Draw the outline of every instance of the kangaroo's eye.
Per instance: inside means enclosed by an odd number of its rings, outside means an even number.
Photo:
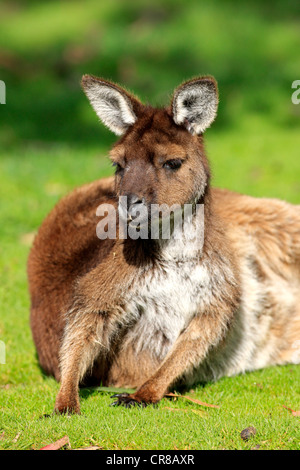
[[[112,165],[115,169],[115,172],[118,173],[122,171],[123,169],[123,168],[119,163],[115,162],[113,162]]]
[[[179,169],[182,165],[183,161],[180,159],[173,159],[166,161],[163,166],[165,168],[171,170],[175,170]]]

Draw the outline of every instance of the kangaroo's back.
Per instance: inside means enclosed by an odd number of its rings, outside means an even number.
[[[255,349],[251,354],[252,358],[243,366],[245,370],[255,369],[277,364],[285,364],[291,362],[299,362],[300,316],[300,206],[291,204],[277,199],[257,198],[239,194],[225,190],[215,189],[213,200],[214,209],[227,227],[227,235],[233,249],[238,255],[238,261],[242,275],[242,284],[244,293],[242,297],[242,315],[239,320],[241,325],[248,323],[250,332],[248,346]]]

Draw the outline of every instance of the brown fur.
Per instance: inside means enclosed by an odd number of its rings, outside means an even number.
[[[239,314],[245,295],[251,295],[252,281],[262,288],[259,299],[261,312],[254,321],[263,330],[267,321],[269,326],[259,339],[257,356],[264,358],[263,345],[272,345],[272,352],[266,364],[277,364],[289,362],[293,352],[292,345],[300,336],[300,208],[277,200],[257,199],[218,189],[210,189],[210,170],[205,154],[202,135],[191,135],[186,126],[175,124],[172,113],[173,105],[163,110],[144,106],[116,85],[111,85],[130,102],[137,118],[111,150],[111,159],[120,166],[115,178],[103,179],[77,189],[61,200],[44,221],[34,242],[28,262],[28,272],[31,300],[31,327],[41,367],[62,383],[54,408],[59,412],[71,411],[79,412],[78,384],[96,383],[139,388],[131,397],[137,402],[152,403],[159,401],[170,386],[182,377],[187,384],[196,379],[193,372],[197,366],[205,378],[210,368],[207,364],[226,362],[231,354],[227,339],[232,335],[232,344],[239,341]],[[195,313],[188,324],[181,332],[165,357],[154,352],[155,335],[152,339],[153,350],[136,350],[135,340],[131,335],[137,321],[128,315],[128,301],[135,298],[145,279],[152,279],[165,268],[162,253],[165,245],[153,240],[99,240],[96,235],[97,218],[96,209],[100,204],[109,203],[117,207],[119,196],[135,195],[145,200],[147,204],[193,203],[199,187],[203,188],[196,202],[204,204],[205,218],[205,234],[203,251],[194,265],[205,266],[211,280],[201,304],[195,306]],[[164,167],[165,161],[180,158],[183,162],[182,167],[174,172]],[[91,80],[86,75],[82,86],[88,87]],[[289,290],[289,303],[284,298],[286,285]],[[244,369],[251,369],[251,364],[245,364]]]

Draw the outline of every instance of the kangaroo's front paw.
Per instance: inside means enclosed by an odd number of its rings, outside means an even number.
[[[156,404],[163,398],[165,388],[162,388],[160,383],[157,383],[157,381],[153,381],[151,378],[134,393],[132,394],[132,398],[138,402],[143,403],[155,405]]]
[[[117,400],[113,402],[110,406],[125,406],[126,408],[130,408],[136,406],[145,407],[147,404],[136,400],[134,397],[134,394],[122,393],[118,394],[115,394],[110,397],[113,398],[117,398]]]
[[[57,397],[54,410],[54,414],[69,414],[67,415],[76,414],[80,414],[80,409],[79,398],[78,396],[72,397],[68,397],[68,398],[63,394],[59,394]]]

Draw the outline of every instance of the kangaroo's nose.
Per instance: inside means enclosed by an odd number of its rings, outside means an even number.
[[[145,199],[138,196],[134,194],[131,194],[127,196],[127,210],[128,220],[133,220],[137,218],[137,217],[141,217],[145,216],[145,213],[144,213],[147,209],[145,202]]]
[[[142,198],[134,194],[131,194],[127,195],[127,209],[128,209],[134,205],[137,204],[144,204],[144,198]]]

